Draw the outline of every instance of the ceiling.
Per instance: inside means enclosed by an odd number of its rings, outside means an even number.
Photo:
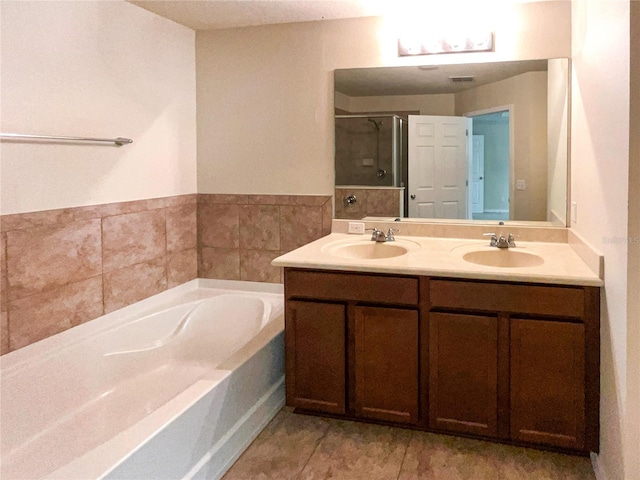
[[[383,15],[395,0],[126,0],[131,3],[195,30],[207,30],[284,23],[351,18]]]
[[[195,30],[211,30],[273,24],[379,16],[405,6],[411,0],[125,0],[140,7]],[[547,61],[529,61],[525,62],[509,62],[468,65],[449,65],[421,70],[417,67],[380,68],[339,70],[335,74],[336,90],[351,96],[406,95],[452,93],[511,77],[527,71],[547,70]],[[474,82],[452,83],[448,77],[474,75]]]
[[[335,71],[335,90],[349,96],[417,95],[426,94],[443,94],[456,93],[463,90],[498,81],[531,71],[546,71],[548,62],[544,60],[533,60],[529,61],[516,61],[450,65],[430,66],[421,68],[416,66],[349,69]],[[453,76],[474,76],[473,81],[456,83],[449,79]]]

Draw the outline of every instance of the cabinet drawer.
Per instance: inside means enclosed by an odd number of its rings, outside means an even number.
[[[418,278],[344,273],[313,272],[285,269],[285,293],[287,297],[310,298],[325,300],[352,301],[406,305],[418,305]]]
[[[523,314],[546,315],[582,318],[584,313],[584,291],[580,288],[530,285],[518,285],[502,283],[488,283],[461,281],[437,280],[430,280],[430,302],[432,307],[436,307],[498,312],[515,312]]]

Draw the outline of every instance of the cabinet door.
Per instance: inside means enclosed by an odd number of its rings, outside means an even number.
[[[498,406],[497,391],[498,334],[496,317],[438,313],[430,313],[429,322],[429,422],[431,428],[456,432],[460,432],[491,436],[497,436],[497,412]]]
[[[419,406],[419,332],[417,311],[388,308],[357,307],[355,311],[355,363],[356,377],[355,402],[356,414],[360,417],[410,424],[418,422]]]
[[[585,413],[585,365],[584,326],[581,324],[550,321],[511,319],[511,334],[510,359],[511,367],[511,403],[510,430],[513,439],[569,448],[582,449],[584,445]]]
[[[345,305],[295,301],[288,301],[285,320],[286,368],[286,391],[287,405],[329,413],[345,413]]]

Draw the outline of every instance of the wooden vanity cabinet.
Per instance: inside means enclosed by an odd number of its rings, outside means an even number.
[[[524,445],[551,447],[584,454],[598,450],[599,426],[599,287],[587,287],[344,272],[332,272],[285,268],[286,317],[285,322],[287,405],[311,412],[411,426],[419,429],[479,436]]]
[[[286,359],[286,385],[287,405],[320,413],[339,414],[351,417],[412,425],[417,425],[421,422],[420,397],[420,349],[419,281],[417,277],[321,272],[285,269],[286,318],[285,327]]]
[[[430,369],[430,427],[434,429],[477,434],[523,443],[557,447],[583,452],[598,451],[599,367],[599,289],[595,287],[579,287],[446,279],[431,279],[429,283]],[[449,403],[456,396],[462,400],[454,406]]]

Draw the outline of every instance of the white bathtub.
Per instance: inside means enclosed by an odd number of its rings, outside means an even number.
[[[283,286],[244,282],[224,282],[200,279],[188,283],[1,357],[1,455],[0,477],[4,480],[48,478],[65,479],[136,479],[220,478],[284,403]]]

